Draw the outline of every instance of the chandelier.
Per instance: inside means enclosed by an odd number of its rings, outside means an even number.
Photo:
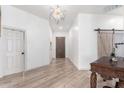
[[[65,17],[64,12],[61,7],[57,5],[58,6],[51,7],[50,15],[49,18],[50,20],[54,20],[56,24],[58,24],[62,21],[63,21]]]

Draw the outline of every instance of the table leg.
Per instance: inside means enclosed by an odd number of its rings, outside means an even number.
[[[118,88],[124,88],[124,80],[119,79],[119,82],[116,82],[116,83],[115,87]]]
[[[90,87],[92,88],[96,88],[97,84],[97,76],[95,72],[93,72],[91,73],[90,82]]]

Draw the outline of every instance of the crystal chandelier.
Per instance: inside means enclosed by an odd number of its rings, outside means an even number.
[[[56,24],[58,24],[62,21],[64,20],[65,16],[64,15],[64,11],[59,7],[61,6],[56,5],[58,6],[51,7],[50,15],[49,18],[50,20],[54,20]]]

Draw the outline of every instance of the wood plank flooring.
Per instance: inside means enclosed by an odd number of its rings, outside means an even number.
[[[11,75],[0,79],[0,87],[11,88],[89,88],[90,86],[90,71],[85,71],[76,69],[76,67],[67,59],[54,59],[51,64],[43,67],[37,68],[37,69],[26,72],[25,73],[24,78],[21,73],[19,74]],[[112,87],[113,87],[115,83],[116,82],[112,81],[103,82],[101,77],[99,75],[98,77],[98,83],[97,87],[103,87],[104,85],[108,85]]]

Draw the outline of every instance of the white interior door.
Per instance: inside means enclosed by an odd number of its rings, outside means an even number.
[[[3,36],[2,36],[4,40],[5,51],[3,52],[5,52],[5,56],[6,60],[5,59],[5,64],[4,69],[5,67],[4,72],[4,74],[7,75],[20,72],[24,70],[24,33],[20,31],[15,31],[4,29],[3,32]]]

